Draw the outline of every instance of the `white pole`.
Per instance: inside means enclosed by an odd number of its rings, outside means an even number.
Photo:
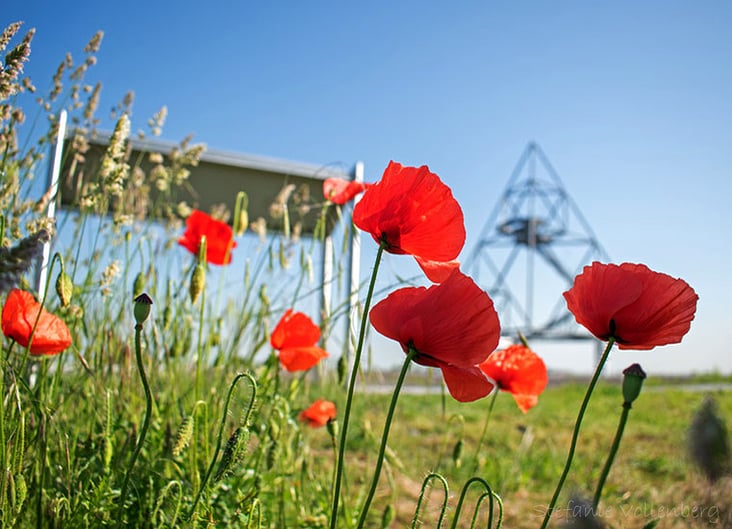
[[[50,197],[48,205],[47,214],[47,218],[55,218],[59,179],[63,152],[63,142],[65,137],[67,124],[67,113],[65,109],[60,111],[58,123],[58,133],[55,144],[51,147],[51,163],[49,166],[47,177],[47,189],[50,190]],[[51,248],[51,241],[44,243],[41,260],[37,268],[36,276],[38,293],[42,294],[46,287],[48,277]]]

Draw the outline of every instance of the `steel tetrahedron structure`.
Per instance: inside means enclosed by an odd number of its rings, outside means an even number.
[[[562,294],[572,285],[574,277],[586,265],[595,260],[609,262],[609,257],[595,236],[589,224],[567,192],[559,176],[540,147],[531,141],[524,150],[499,200],[489,217],[477,242],[465,262],[465,268],[491,296],[501,317],[503,335],[515,337],[520,332],[528,338],[555,340],[585,339],[590,336],[575,323],[573,316],[567,310]]]

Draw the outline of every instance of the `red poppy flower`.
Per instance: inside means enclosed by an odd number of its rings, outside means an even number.
[[[380,333],[399,342],[406,353],[411,348],[417,352],[414,361],[422,365],[440,368],[450,393],[457,401],[468,402],[481,398],[489,394],[494,386],[478,366],[496,349],[500,335],[499,320],[490,297],[467,276],[456,270],[443,283],[427,287],[408,287],[397,290],[375,305],[370,312],[370,320],[374,328]]]
[[[231,260],[231,253],[236,244],[233,238],[233,229],[226,223],[215,219],[200,210],[194,210],[186,220],[186,230],[178,241],[180,245],[186,248],[194,255],[198,254],[202,236],[206,236],[206,259],[208,263],[218,265],[229,264]]]
[[[465,242],[465,230],[462,210],[449,189],[436,174],[430,172],[427,166],[417,167],[406,167],[391,161],[385,171],[381,180],[368,188],[353,210],[353,222],[358,228],[371,234],[376,242],[386,244],[386,251],[397,254],[407,254],[433,261],[450,261],[457,258]]]
[[[284,314],[272,333],[270,339],[271,346],[278,350],[280,363],[286,370],[291,372],[308,370],[314,366],[322,359],[329,355],[326,351],[315,345],[320,338],[320,330],[306,314],[288,309]]]
[[[323,399],[317,399],[311,406],[301,412],[299,416],[300,420],[307,423],[310,427],[321,427],[326,425],[328,421],[336,418],[336,408],[334,403]]]
[[[64,321],[44,309],[39,313],[41,307],[31,293],[17,289],[12,289],[7,296],[2,312],[2,330],[4,335],[14,340],[22,346],[28,347],[36,320],[38,320],[32,339],[30,350],[30,355],[54,355],[60,353],[71,345],[72,341],[70,332]]]
[[[646,350],[658,346],[680,342],[689,329],[695,313],[698,296],[685,281],[651,270],[643,264],[624,263],[619,265],[595,262],[590,266],[586,266],[581,274],[576,277],[572,288],[564,294],[569,311],[574,315],[577,322],[587,328],[593,335],[602,340],[615,339],[620,349],[633,349]]]
[[[538,397],[544,390],[548,382],[547,369],[542,359],[529,348],[521,344],[517,344],[493,353],[480,366],[481,370],[497,384],[500,389],[511,393],[519,408],[525,413],[538,403]]]
[[[344,178],[326,178],[323,183],[323,194],[325,198],[338,205],[343,205],[354,198],[360,193],[367,189],[371,184],[343,179]]]

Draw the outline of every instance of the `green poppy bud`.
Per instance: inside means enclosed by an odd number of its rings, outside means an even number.
[[[634,363],[623,371],[624,378],[622,387],[623,395],[626,404],[631,404],[636,400],[640,393],[646,374],[638,363]]]
[[[145,292],[134,298],[134,316],[137,324],[141,325],[148,317],[150,313],[153,301]]]
[[[70,277],[65,272],[61,272],[58,276],[55,285],[56,291],[60,299],[63,306],[68,307],[70,303],[72,295],[73,289],[73,283]]]

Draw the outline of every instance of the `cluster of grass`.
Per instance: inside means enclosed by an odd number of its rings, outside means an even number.
[[[49,120],[42,134],[22,130],[26,117],[18,102],[36,90],[20,72],[29,55],[32,32],[19,39],[20,25],[10,25],[0,39],[6,58],[0,77],[0,208],[3,248],[14,248],[43,230],[53,233],[57,255],[52,261],[50,285],[60,274],[72,284],[70,301],[49,288],[37,293],[48,310],[63,318],[73,334],[73,347],[54,358],[33,357],[7,337],[2,343],[0,527],[22,527],[329,527],[338,422],[316,430],[298,420],[299,412],[318,397],[344,402],[343,371],[322,366],[298,376],[283,372],[267,340],[282,310],[308,304],[318,293],[317,285],[305,289],[307,270],[287,264],[297,250],[305,264],[315,241],[300,241],[291,233],[250,236],[258,250],[238,271],[208,269],[208,284],[193,302],[188,291],[196,258],[171,245],[179,234],[183,215],[189,207],[176,194],[186,186],[186,172],[202,151],[185,139],[174,153],[148,153],[155,169],[145,173],[128,152],[130,98],[115,107],[116,129],[101,167],[85,167],[85,146],[98,121],[95,115],[101,84],[85,84],[86,71],[93,65],[101,34],[92,39],[79,66],[66,56],[47,95],[37,97],[40,111],[31,124]],[[584,385],[575,382],[549,387],[531,412],[522,415],[508,395],[500,395],[489,419],[487,400],[462,405],[441,394],[402,394],[390,439],[383,476],[367,523],[368,527],[436,526],[442,494],[434,479],[423,489],[423,478],[438,471],[449,484],[447,519],[457,527],[470,527],[470,506],[455,514],[459,491],[473,476],[481,476],[504,498],[506,527],[538,527],[559,475]],[[702,396],[676,387],[648,388],[636,403],[602,503],[601,517],[613,527],[639,527],[656,518],[660,527],[732,527],[729,477],[709,486],[685,456],[689,422]],[[376,374],[365,373],[360,379],[351,419],[339,527],[353,527],[370,480],[389,396],[366,391]],[[589,495],[597,482],[623,402],[618,382],[605,381],[596,389],[581,436],[581,445],[555,520],[558,525],[571,518],[566,508],[572,494]],[[67,165],[73,167],[76,203],[56,225],[43,214],[50,198],[37,181],[62,108],[69,112],[75,131]],[[136,341],[132,299],[144,290],[154,299],[151,315]],[[1,279],[33,291],[25,263],[17,263]],[[732,416],[732,396],[724,391],[716,395],[721,416]],[[136,360],[140,351],[153,402],[147,400]],[[158,134],[164,118],[163,110],[149,121],[151,134]],[[171,251],[189,259],[181,265],[169,267]],[[322,321],[323,335],[334,332],[335,319]],[[240,296],[222,297],[234,280]],[[475,505],[478,493],[468,489],[466,505]],[[488,435],[481,449],[477,449],[486,419]],[[422,502],[417,521],[413,521],[422,490]],[[340,307],[330,312],[347,316]]]

